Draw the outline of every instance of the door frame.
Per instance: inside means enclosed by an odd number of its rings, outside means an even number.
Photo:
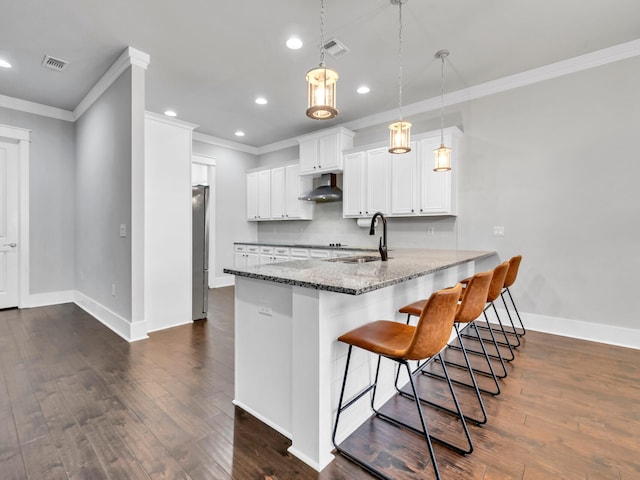
[[[0,124],[0,139],[9,143],[16,143],[18,147],[18,188],[19,192],[18,207],[18,214],[19,218],[18,227],[18,308],[24,308],[29,306],[29,229],[29,152],[30,136],[31,130]]]

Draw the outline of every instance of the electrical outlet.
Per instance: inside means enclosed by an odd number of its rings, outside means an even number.
[[[258,308],[258,313],[261,314],[268,316],[272,316],[272,308],[268,306],[264,305],[259,305]]]
[[[115,297],[116,295],[116,284],[112,284],[111,289],[111,295]]]
[[[493,229],[493,236],[498,237],[504,237],[504,226],[494,226]]]
[[[432,226],[428,227],[427,228],[427,232],[426,232],[428,236],[433,236],[434,234],[434,227],[430,227]]]
[[[120,224],[119,231],[120,237],[126,237],[127,235],[127,229],[126,224]]]

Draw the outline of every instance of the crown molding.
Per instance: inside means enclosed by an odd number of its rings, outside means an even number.
[[[640,55],[640,39],[599,50],[512,75],[445,94],[443,98],[445,107],[488,96],[578,72],[630,58]],[[390,110],[342,124],[341,126],[353,130],[358,130],[395,120],[397,116],[397,108]],[[442,98],[438,96],[401,107],[404,117],[420,114],[439,109],[442,105]]]
[[[98,81],[73,111],[74,120],[80,118],[104,93],[119,77],[129,66],[134,65],[146,69],[150,61],[150,56],[147,54],[131,47],[127,47],[107,71]]]
[[[260,155],[277,151],[299,145],[299,141],[295,138],[291,138],[263,146],[257,148],[257,154]]]
[[[158,122],[190,130],[193,130],[198,127],[198,125],[187,122],[149,111],[145,111],[145,118],[154,120]]]
[[[70,122],[75,121],[74,114],[70,111],[37,103],[3,95],[0,95],[0,107],[2,107],[23,112]]]
[[[234,150],[243,152],[255,155],[258,155],[258,148],[242,144],[228,140],[206,134],[198,132],[193,132],[193,140],[212,145],[228,148]]]

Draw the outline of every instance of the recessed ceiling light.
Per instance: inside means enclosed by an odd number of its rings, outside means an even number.
[[[286,46],[290,49],[295,50],[300,49],[303,45],[303,44],[302,40],[297,37],[290,37],[286,42]]]
[[[239,137],[241,137],[245,136],[245,133],[242,131],[239,130],[235,132],[235,135]]]
[[[0,67],[5,68],[11,68],[12,66],[9,62],[3,59],[0,59]]]
[[[178,114],[174,111],[170,110],[167,110],[163,113],[167,116],[172,117],[176,117],[177,115]]]
[[[370,88],[366,86],[361,86],[357,89],[357,93],[362,94],[366,94],[370,92]]]
[[[268,103],[268,101],[263,97],[258,97],[255,99],[255,103],[260,105],[264,105]]]

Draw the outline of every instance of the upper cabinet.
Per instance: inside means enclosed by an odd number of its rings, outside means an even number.
[[[251,221],[284,220],[311,220],[313,211],[313,203],[298,200],[298,197],[312,189],[312,178],[300,177],[298,173],[298,163],[274,168],[257,170],[247,173],[247,219]]]
[[[299,174],[315,176],[324,173],[328,173],[339,172],[343,170],[343,151],[352,147],[354,133],[341,127],[320,132],[297,138],[300,144],[299,150],[300,162],[300,167]]]
[[[440,131],[431,132],[415,136],[411,145],[411,152],[397,155],[388,153],[387,147],[364,147],[356,151],[351,151],[344,156],[343,200],[343,217],[371,217],[378,210],[388,216],[405,217],[418,216],[457,215],[457,178],[460,166],[459,158],[458,139],[461,134],[459,129],[452,127],[444,130],[444,143],[452,148],[452,170],[447,172],[433,172],[434,150],[440,146]]]

